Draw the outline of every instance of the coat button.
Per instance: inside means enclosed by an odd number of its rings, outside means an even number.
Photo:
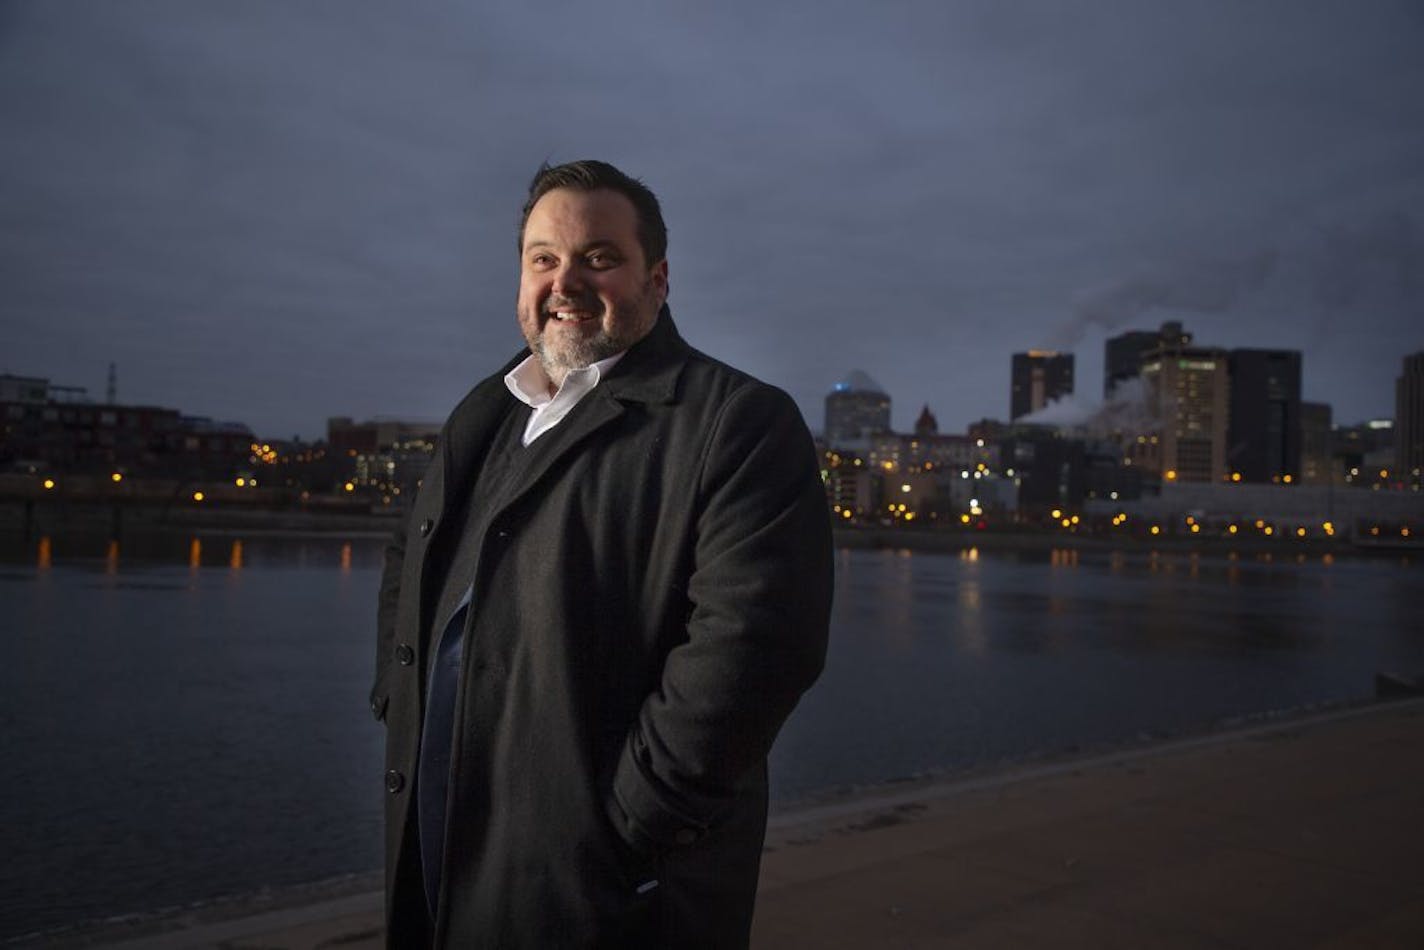
[[[428,537],[432,531],[434,526],[434,520],[430,518],[425,518],[418,529],[422,537]]]
[[[387,791],[393,794],[400,792],[404,788],[405,780],[403,774],[395,770],[390,770],[386,772],[385,781]]]
[[[397,646],[396,651],[396,657],[400,664],[408,666],[412,664],[414,659],[414,650],[409,645],[402,643]]]

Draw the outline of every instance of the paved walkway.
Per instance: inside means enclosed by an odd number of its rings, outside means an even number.
[[[1132,948],[1394,948],[1424,950],[1424,701],[1409,701],[1287,722],[1144,749],[918,785],[778,816],[769,831],[753,941],[758,950],[777,948],[974,948]],[[366,894],[115,945],[150,950],[221,948],[228,950],[366,949],[380,947],[379,898]]]

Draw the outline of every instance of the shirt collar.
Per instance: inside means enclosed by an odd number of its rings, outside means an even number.
[[[537,408],[548,403],[565,391],[589,391],[598,385],[602,378],[626,354],[626,350],[582,368],[570,370],[566,376],[564,383],[552,397],[549,393],[550,380],[537,358],[532,353],[505,375],[504,381],[511,394],[530,407]]]

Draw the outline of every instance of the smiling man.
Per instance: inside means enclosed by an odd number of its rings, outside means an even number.
[[[373,712],[387,727],[387,940],[391,947],[735,947],[747,944],[767,810],[766,757],[778,730],[824,660],[832,580],[830,528],[811,438],[790,397],[687,346],[668,311],[667,237],[658,201],[647,187],[604,162],[584,161],[540,169],[531,185],[520,233],[521,276],[516,313],[529,350],[477,387],[453,411],[409,518],[390,545],[381,590]]]

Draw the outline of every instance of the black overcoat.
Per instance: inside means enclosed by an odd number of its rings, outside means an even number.
[[[381,588],[373,713],[387,726],[386,831],[388,943],[396,948],[738,947],[747,941],[766,817],[766,757],[780,725],[824,664],[832,584],[830,524],[812,440],[789,396],[688,347],[664,308],[654,328],[560,424],[558,452],[543,456],[493,517],[479,545],[456,718],[440,910],[432,926],[424,910],[413,794],[434,608],[444,567],[428,554],[447,516],[452,521],[501,419],[515,404],[498,373],[480,384],[454,409],[406,524],[389,545]]]

